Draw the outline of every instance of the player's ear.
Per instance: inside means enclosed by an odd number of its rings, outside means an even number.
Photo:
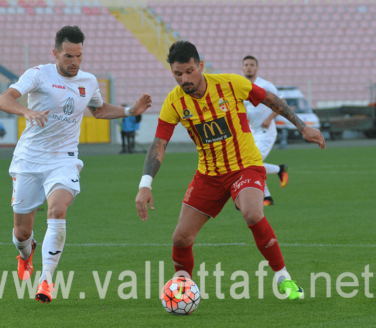
[[[53,54],[56,59],[58,59],[58,51],[55,49],[53,49]]]
[[[200,73],[202,73],[204,69],[204,62],[201,60],[199,64],[199,69]]]

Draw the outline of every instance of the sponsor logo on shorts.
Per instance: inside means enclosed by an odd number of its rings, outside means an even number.
[[[249,184],[251,181],[251,179],[244,179],[243,181],[243,174],[240,178],[233,183],[233,187],[235,192],[236,192],[245,184]]]
[[[215,120],[196,125],[195,126],[201,138],[203,143],[208,144],[213,143],[217,141],[221,141],[226,139],[232,137],[232,135],[228,126],[225,118],[222,117]]]
[[[184,109],[183,112],[183,119],[187,119],[192,117],[193,116],[190,111],[189,109]]]
[[[185,202],[188,202],[191,196],[192,190],[193,192],[194,187],[193,186],[189,188],[186,193],[184,199]]]
[[[257,181],[255,182],[254,183],[262,187],[261,183],[259,181]]]

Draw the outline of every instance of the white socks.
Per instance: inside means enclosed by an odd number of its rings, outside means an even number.
[[[286,267],[283,267],[280,271],[276,271],[275,274],[275,275],[278,285],[285,279],[287,280],[291,280],[291,276],[289,274],[286,269]]]
[[[268,174],[275,174],[279,173],[280,169],[281,168],[277,165],[270,164],[264,163],[264,166],[266,170],[267,175]],[[265,182],[265,189],[264,191],[265,197],[270,197],[271,195],[269,190]]]
[[[66,219],[48,219],[47,221],[48,227],[43,241],[42,250],[42,259],[43,267],[42,274],[38,283],[42,283],[44,280],[48,280],[48,283],[51,284],[53,275],[59,261],[65,244],[66,234]],[[49,272],[49,274],[46,273]]]
[[[32,232],[30,238],[26,240],[21,242],[15,237],[14,232],[14,228],[12,234],[13,238],[13,242],[15,245],[17,249],[18,249],[22,259],[25,261],[26,260],[30,257],[32,250],[32,246],[31,242],[34,235],[32,230]]]
[[[275,174],[279,173],[280,169],[281,168],[277,165],[270,164],[264,163],[264,166],[266,170],[267,175],[268,174]]]
[[[271,195],[269,190],[266,184],[266,181],[265,183],[264,196],[266,197],[270,197]]]

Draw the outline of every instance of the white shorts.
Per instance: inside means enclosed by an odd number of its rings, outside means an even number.
[[[263,160],[267,157],[271,150],[275,142],[277,137],[277,133],[269,133],[267,130],[263,129],[262,131],[254,134],[253,135],[254,140],[257,147],[260,150],[262,157]]]
[[[18,157],[14,156],[9,169],[9,174],[11,175],[13,182],[12,207],[14,212],[20,214],[26,214],[32,212],[45,201],[54,189],[54,186],[59,185],[63,188],[68,190],[72,193],[74,198],[80,191],[79,173],[83,167],[83,162],[78,159],[63,160],[57,164],[42,164],[29,162]]]

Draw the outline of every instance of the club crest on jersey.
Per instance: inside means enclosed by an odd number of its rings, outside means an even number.
[[[192,117],[193,116],[190,111],[189,109],[184,109],[183,112],[183,119],[187,119]]]
[[[74,99],[71,97],[69,97],[66,101],[64,106],[63,109],[64,114],[69,115],[71,115],[74,111]]]
[[[80,86],[78,87],[79,91],[81,97],[86,97],[86,93],[85,88],[86,87]]]
[[[219,106],[222,111],[226,112],[228,109],[228,101],[222,98],[220,98],[219,102]]]

